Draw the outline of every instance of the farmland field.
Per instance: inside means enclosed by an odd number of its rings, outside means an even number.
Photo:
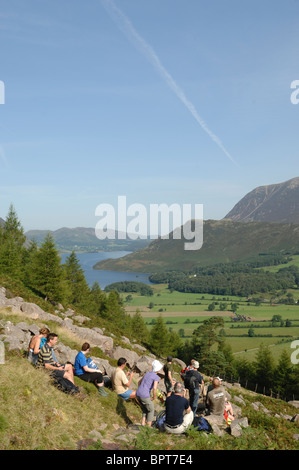
[[[278,357],[283,349],[290,349],[291,342],[299,337],[299,304],[288,305],[270,302],[270,295],[263,294],[262,302],[258,305],[253,302],[248,302],[246,298],[228,296],[230,297],[216,296],[207,294],[172,292],[168,290],[166,285],[153,285],[154,296],[142,296],[138,294],[131,294],[131,300],[126,302],[127,293],[122,295],[127,313],[134,315],[137,309],[141,314],[149,328],[153,327],[155,319],[161,315],[167,327],[180,334],[183,339],[190,339],[194,330],[205,320],[212,316],[222,316],[224,320],[224,333],[226,337],[226,341],[231,347],[234,354],[253,360],[260,343],[270,347],[274,357]],[[248,321],[236,321],[236,316],[232,310],[232,303],[238,304],[236,315],[245,317]],[[278,324],[272,325],[271,320],[274,315],[279,315],[283,322],[283,327]],[[252,327],[254,331],[254,336],[250,337],[247,331]],[[293,290],[294,299],[298,299],[298,291]],[[224,311],[219,310],[221,303],[226,305]],[[208,306],[214,302],[214,310],[210,311]],[[290,321],[289,326],[285,326],[286,319]]]

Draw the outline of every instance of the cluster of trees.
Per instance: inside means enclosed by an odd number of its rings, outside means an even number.
[[[150,286],[146,284],[141,282],[131,281],[119,281],[121,282],[112,283],[105,287],[105,291],[108,292],[114,290],[120,293],[126,293],[124,292],[135,293],[140,293],[140,295],[145,296],[152,296],[153,294],[153,290]]]
[[[189,293],[203,293],[226,296],[238,296],[247,297],[257,293],[263,293],[288,289],[299,285],[299,267],[292,266],[279,269],[278,272],[268,272],[261,269],[257,269],[258,261],[250,263],[235,263],[219,264],[214,266],[203,268],[196,268],[191,272],[176,271],[154,274],[150,277],[151,282],[158,283],[167,283],[170,290]],[[277,264],[279,259],[282,262],[286,262],[288,258],[278,256],[270,259],[273,264]],[[271,261],[267,258],[269,263]]]

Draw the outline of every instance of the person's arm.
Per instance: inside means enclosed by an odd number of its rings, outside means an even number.
[[[154,381],[153,390],[152,388],[153,392],[152,400],[155,400],[157,396],[157,391],[158,381]]]
[[[128,382],[126,384],[127,387],[130,387],[132,381],[133,375],[133,371],[131,371],[127,374],[131,377],[128,379]]]
[[[87,365],[82,367],[85,372],[93,373],[96,372],[102,372],[98,369],[89,368]]]

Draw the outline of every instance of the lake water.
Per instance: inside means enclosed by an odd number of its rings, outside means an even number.
[[[92,268],[98,261],[110,258],[119,258],[131,253],[126,251],[117,251],[113,252],[82,253],[76,253],[77,258],[81,266],[84,271],[86,280],[91,287],[96,280],[99,284],[102,290],[108,285],[115,282],[126,281],[133,281],[142,282],[148,284],[152,284],[149,280],[149,274],[142,273],[96,270]],[[61,261],[63,264],[70,253],[61,253]]]

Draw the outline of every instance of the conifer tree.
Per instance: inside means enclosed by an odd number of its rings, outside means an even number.
[[[287,395],[292,388],[294,384],[294,372],[289,353],[285,350],[283,350],[280,356],[277,367],[275,368],[273,376],[273,383],[275,392],[280,394],[282,397]]]
[[[268,346],[266,346],[262,342],[256,355],[256,359],[254,364],[255,366],[255,377],[256,383],[268,389],[272,387],[273,382],[274,364],[274,360]]]
[[[85,278],[84,272],[80,265],[79,261],[74,251],[66,258],[65,264],[63,266],[63,268],[68,291],[67,294],[67,299],[72,305],[77,306],[86,307],[88,306],[90,289]]]
[[[34,287],[44,295],[47,300],[59,302],[63,301],[65,299],[66,291],[64,284],[63,270],[60,257],[55,245],[53,237],[48,232],[40,248],[36,253],[34,257],[33,267],[34,271]]]
[[[24,251],[23,257],[24,273],[23,280],[24,284],[29,287],[34,288],[35,286],[35,272],[34,274],[35,267],[34,269],[35,258],[38,251],[38,246],[36,241],[31,239],[29,247]]]
[[[7,273],[11,276],[21,277],[22,271],[22,260],[25,249],[24,244],[26,239],[24,232],[13,205],[11,204],[3,227],[1,227],[0,234],[0,267],[1,271]]]
[[[91,314],[100,316],[105,317],[105,314],[107,309],[107,305],[106,292],[102,291],[98,282],[99,281],[95,281],[91,288],[90,295],[90,310]]]
[[[136,312],[132,318],[131,329],[132,327],[132,334],[134,338],[142,342],[147,342],[149,337],[149,331],[142,316],[141,315],[139,310],[137,308]]]
[[[150,335],[150,346],[154,353],[159,356],[168,355],[170,346],[170,338],[169,333],[163,319],[160,314],[155,324],[151,330]]]

